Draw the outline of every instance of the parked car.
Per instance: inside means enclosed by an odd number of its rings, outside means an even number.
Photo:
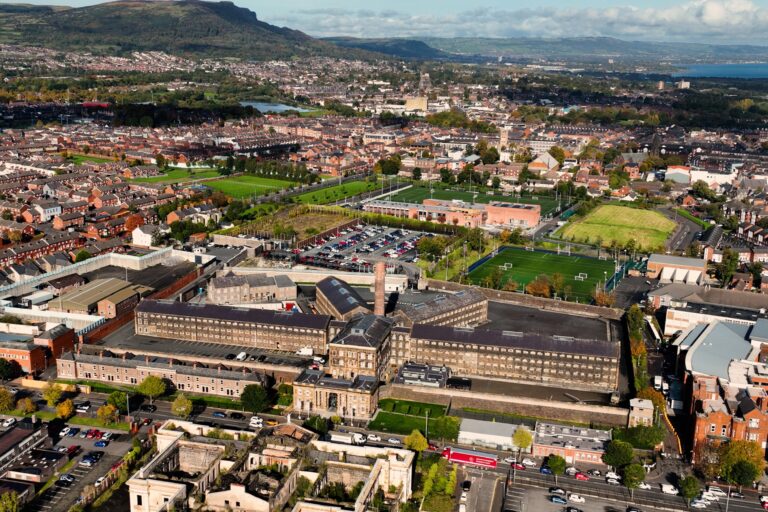
[[[575,479],[582,481],[587,481],[591,478],[586,474],[581,472],[579,472],[574,475]]]
[[[395,445],[399,445],[401,443],[399,439],[395,438],[389,438],[388,441],[388,443]]]
[[[65,480],[58,479],[60,480],[55,481],[54,485],[58,487],[69,488],[72,484],[73,483]]]
[[[578,508],[572,506],[568,506],[564,509],[565,511],[566,512],[582,512],[582,510]]]
[[[508,457],[502,460],[504,462],[511,465],[517,462],[515,457]]]
[[[619,480],[612,478],[607,478],[606,481],[607,484],[616,486],[621,484]]]
[[[465,493],[466,492],[470,491],[471,487],[471,482],[472,481],[466,480],[462,483],[462,489]]]
[[[567,503],[566,499],[560,496],[554,495],[553,496],[549,496],[549,501],[555,504],[563,505],[567,505]]]
[[[78,435],[80,433],[81,429],[78,427],[70,427],[69,432],[67,435],[69,437],[74,437]]]
[[[642,512],[642,510],[636,507],[632,506],[628,506],[626,510],[626,512]]]
[[[97,487],[98,488],[101,484],[105,482],[106,478],[105,476],[100,476],[94,483],[95,487]]]
[[[725,497],[728,495],[722,489],[716,486],[710,485],[708,486],[707,487],[707,492],[716,495],[720,497]]]
[[[587,471],[587,474],[592,477],[600,477],[603,475],[602,474],[599,470],[595,469],[591,469]]]
[[[75,477],[71,476],[73,475],[66,474],[62,474],[59,478],[61,480],[63,480],[71,483],[74,482],[75,482]]]
[[[59,434],[60,437],[64,437],[68,435],[71,429],[69,428],[71,427],[66,427],[62,429]]]
[[[145,404],[140,406],[140,411],[143,412],[153,413],[156,412],[157,408],[155,405],[151,404]]]
[[[693,499],[689,505],[693,508],[702,509],[707,507],[708,503],[706,501],[698,499]]]
[[[553,487],[549,488],[549,494],[554,494],[564,496],[566,495],[566,491],[563,489],[559,487]]]
[[[609,479],[621,480],[621,476],[616,473],[612,471],[610,471],[605,474],[605,476],[608,480]]]
[[[639,489],[648,490],[652,489],[652,486],[646,482],[641,482],[638,486]]]
[[[379,442],[381,441],[381,437],[375,434],[368,434],[367,436],[367,440],[373,442]]]
[[[527,467],[520,463],[515,463],[511,465],[512,468],[516,470],[525,470],[526,468]]]
[[[535,461],[529,458],[525,458],[522,460],[522,464],[528,467],[535,467],[536,465]]]
[[[245,415],[239,412],[234,412],[230,413],[230,418],[234,420],[243,420],[245,419]]]
[[[16,419],[14,418],[6,418],[2,420],[2,427],[4,428],[8,428],[12,426],[16,423]]]
[[[440,447],[432,443],[428,443],[428,449],[431,451],[440,451]]]
[[[115,436],[112,432],[104,432],[103,434],[102,432],[101,438],[102,440],[107,441],[113,440]]]
[[[744,499],[745,496],[741,493],[736,491],[731,491],[730,494],[730,498],[737,499]]]
[[[553,474],[551,470],[548,466],[542,466],[539,470],[540,473],[542,474],[551,475]]]
[[[568,501],[575,503],[585,503],[586,499],[582,496],[577,494],[572,494],[568,496]]]
[[[565,474],[569,476],[573,476],[580,471],[576,468],[572,466],[565,469]]]
[[[214,411],[211,415],[215,418],[227,418],[227,416],[225,412],[219,411]]]
[[[99,440],[94,443],[94,446],[100,448],[104,448],[108,446],[109,442],[110,441],[101,440]]]

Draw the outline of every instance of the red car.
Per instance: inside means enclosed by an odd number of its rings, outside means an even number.
[[[584,473],[580,472],[577,472],[575,475],[575,479],[583,481],[587,481],[590,479],[589,476]]]
[[[431,451],[440,451],[440,449],[438,446],[431,443],[428,444],[428,449]]]
[[[95,436],[99,431],[96,429],[90,429],[87,433],[86,438],[91,439],[93,439]]]
[[[761,502],[761,505],[764,510],[768,510],[768,502]]]
[[[96,440],[100,440],[102,437],[104,433],[98,430],[94,433],[93,439]]]
[[[520,463],[514,463],[511,465],[513,469],[518,470],[525,470],[526,468],[527,467]]]

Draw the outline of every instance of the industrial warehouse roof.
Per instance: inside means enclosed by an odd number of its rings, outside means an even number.
[[[325,330],[330,322],[330,315],[316,315],[300,313],[291,311],[278,311],[242,308],[214,305],[203,305],[170,301],[144,300],[136,308],[136,313],[150,313],[174,316],[185,316],[195,318],[205,318],[217,320],[224,320],[254,324],[261,324],[278,325],[290,327],[301,327]]]
[[[534,444],[565,448],[571,448],[583,451],[603,452],[607,444],[612,439],[611,431],[542,422],[537,422],[536,427]]]
[[[510,438],[510,442],[512,436],[520,425],[500,422],[494,422],[464,418],[461,421],[460,429],[461,433],[466,433],[478,435]]]
[[[333,277],[327,277],[316,283],[316,293],[321,293],[334,307],[339,313],[343,315],[352,311],[357,308],[365,308],[370,310],[366,302],[353,287],[343,280]]]
[[[706,271],[707,263],[703,258],[692,258],[660,254],[652,254],[649,258],[649,263],[655,263],[665,265],[674,265],[690,267],[699,267],[704,271]]]
[[[120,279],[111,278],[98,279],[91,282],[61,296],[50,303],[50,308],[56,310],[88,310],[101,300],[132,285],[131,283]]]
[[[697,374],[715,376],[729,381],[729,367],[732,361],[737,361],[745,359],[753,349],[749,339],[749,332],[753,326],[726,322],[715,321],[708,325],[691,344],[685,359],[686,369]]]
[[[126,288],[115,293],[110,295],[102,300],[107,300],[115,304],[118,304],[130,298],[134,297],[139,293],[132,287],[130,288]]]
[[[551,352],[560,352],[592,356],[613,357],[619,357],[620,347],[618,343],[575,338],[567,336],[546,336],[535,333],[526,333],[510,331],[486,330],[445,326],[437,326],[422,324],[415,324],[411,330],[411,338],[483,346],[494,346]]]
[[[762,294],[717,288],[706,286],[700,286],[689,284],[673,283],[648,292],[648,297],[668,297],[672,300],[694,304],[702,305],[710,309],[694,308],[699,312],[717,315],[722,308],[723,313],[728,313],[727,308],[754,310],[758,311],[768,309],[768,296]],[[732,316],[729,312],[728,316]]]
[[[289,288],[297,286],[288,276],[284,275],[268,276],[262,272],[256,274],[223,276],[224,277],[217,277],[211,280],[210,286],[216,288],[240,287],[247,284],[252,287],[274,286],[278,288]]]

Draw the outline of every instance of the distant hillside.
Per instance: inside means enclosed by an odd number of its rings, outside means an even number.
[[[28,6],[19,4],[0,5],[0,42],[15,44],[44,46],[55,49],[89,51],[96,53],[123,53],[133,51],[159,50],[177,54],[189,54],[257,59],[277,59],[316,56],[370,56],[361,50],[338,47],[330,43],[315,39],[299,31],[274,26],[257,19],[256,13],[227,1],[211,2],[196,0],[162,1],[142,0],[124,0],[79,8],[59,9],[41,6]]]
[[[680,43],[629,41],[608,37],[584,37],[544,39],[540,38],[434,38],[427,37],[419,39],[433,48],[454,54],[466,55],[503,56],[511,58],[539,58],[585,60],[600,58],[617,58],[647,60],[657,62],[666,60],[684,62],[742,60],[763,60],[768,58],[768,47],[743,45],[715,45],[695,43]]]
[[[331,37],[322,39],[339,46],[360,49],[384,54],[403,59],[440,60],[450,59],[454,56],[450,54],[436,49],[419,40],[394,38],[382,39],[365,39],[346,37]]]

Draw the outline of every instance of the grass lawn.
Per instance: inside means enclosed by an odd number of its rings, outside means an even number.
[[[445,406],[437,404],[416,402],[410,401],[391,399],[383,399],[379,401],[379,408],[383,411],[390,412],[394,412],[407,415],[423,417],[429,412],[430,418],[436,418],[444,415],[446,410]]]
[[[240,175],[242,176],[229,177],[214,181],[206,182],[206,185],[225,194],[235,198],[246,198],[254,196],[261,196],[265,191],[270,190],[282,189],[292,185],[293,183],[289,181],[261,177],[248,175]]]
[[[497,266],[508,267],[504,273],[503,282],[514,279],[518,284],[518,290],[522,290],[527,284],[541,274],[551,275],[556,272],[563,275],[565,287],[570,286],[570,293],[565,292],[566,300],[577,300],[581,302],[589,302],[597,282],[602,282],[606,276],[610,278],[615,272],[615,262],[607,260],[601,260],[584,256],[571,256],[541,251],[528,251],[524,249],[508,248],[486,262],[469,273],[469,278],[472,283],[481,284],[486,276],[490,275]],[[588,276],[583,280],[576,280],[576,276],[584,272]]]
[[[368,428],[370,430],[406,435],[410,434],[414,430],[418,430],[424,433],[426,418],[406,415],[388,412],[381,410],[373,421],[369,423]],[[430,418],[430,426],[434,420]]]
[[[460,191],[439,189],[435,189],[430,195],[429,187],[414,186],[410,188],[403,190],[392,195],[390,199],[397,202],[404,202],[421,204],[423,200],[431,197],[435,199],[446,200],[460,199],[467,202],[488,203],[494,201],[499,201],[511,203],[536,204],[541,205],[541,215],[545,216],[555,211],[559,203],[552,198],[547,196],[518,197],[480,193],[471,193],[468,191]]]
[[[78,155],[72,155],[67,158],[76,165],[81,165],[85,163],[99,163],[116,162],[116,159],[112,158],[104,157],[81,155],[77,154]]]
[[[180,183],[199,179],[216,177],[220,175],[219,171],[215,169],[204,168],[198,169],[175,169],[169,170],[164,174],[157,176],[131,179],[130,181],[138,183]]]
[[[559,231],[559,235],[565,240],[587,243],[595,243],[601,239],[603,246],[609,246],[614,240],[619,246],[624,246],[629,240],[634,239],[639,249],[650,251],[663,249],[665,241],[674,230],[676,226],[675,222],[669,219],[659,212],[614,205],[601,205],[581,219],[569,223]]]
[[[105,428],[126,431],[126,432],[130,430],[130,424],[123,422],[113,423],[105,426],[101,420],[97,418],[80,416],[76,414],[65,421],[67,423],[72,425]],[[37,411],[31,414],[24,414],[15,410],[5,413],[7,414],[19,417],[27,417],[33,414],[40,420],[49,421],[56,419],[57,417],[56,413],[49,411]]]
[[[297,202],[304,204],[326,204],[336,202],[366,192],[375,190],[379,187],[378,183],[374,183],[366,181],[352,181],[346,183],[302,194],[296,197]]]

